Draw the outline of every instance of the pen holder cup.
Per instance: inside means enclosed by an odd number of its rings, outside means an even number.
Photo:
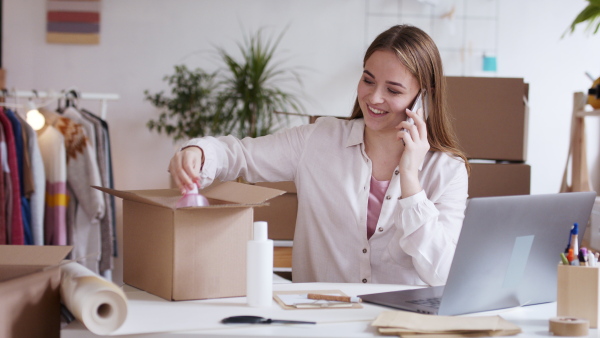
[[[557,296],[557,316],[562,317],[571,317],[588,320],[591,328],[597,328],[600,320],[599,316],[600,278],[600,267],[558,265]]]

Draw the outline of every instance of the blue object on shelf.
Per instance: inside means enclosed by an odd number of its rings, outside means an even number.
[[[484,55],[483,58],[483,71],[487,71],[494,72],[497,70],[497,66],[496,57],[494,56],[488,56]]]

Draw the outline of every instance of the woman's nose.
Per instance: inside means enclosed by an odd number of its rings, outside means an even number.
[[[376,88],[374,88],[370,96],[371,103],[382,103],[383,101],[383,96],[380,89]]]

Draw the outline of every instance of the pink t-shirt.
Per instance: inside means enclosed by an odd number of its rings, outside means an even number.
[[[377,181],[372,175],[370,182],[370,190],[368,202],[367,219],[367,237],[369,240],[374,233],[377,226],[378,221],[381,210],[384,197],[390,183],[390,181]]]

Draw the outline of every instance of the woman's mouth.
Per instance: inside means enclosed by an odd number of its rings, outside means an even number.
[[[388,112],[385,112],[387,111],[377,109],[370,106],[368,106],[369,111],[374,114],[377,115],[382,115]]]

